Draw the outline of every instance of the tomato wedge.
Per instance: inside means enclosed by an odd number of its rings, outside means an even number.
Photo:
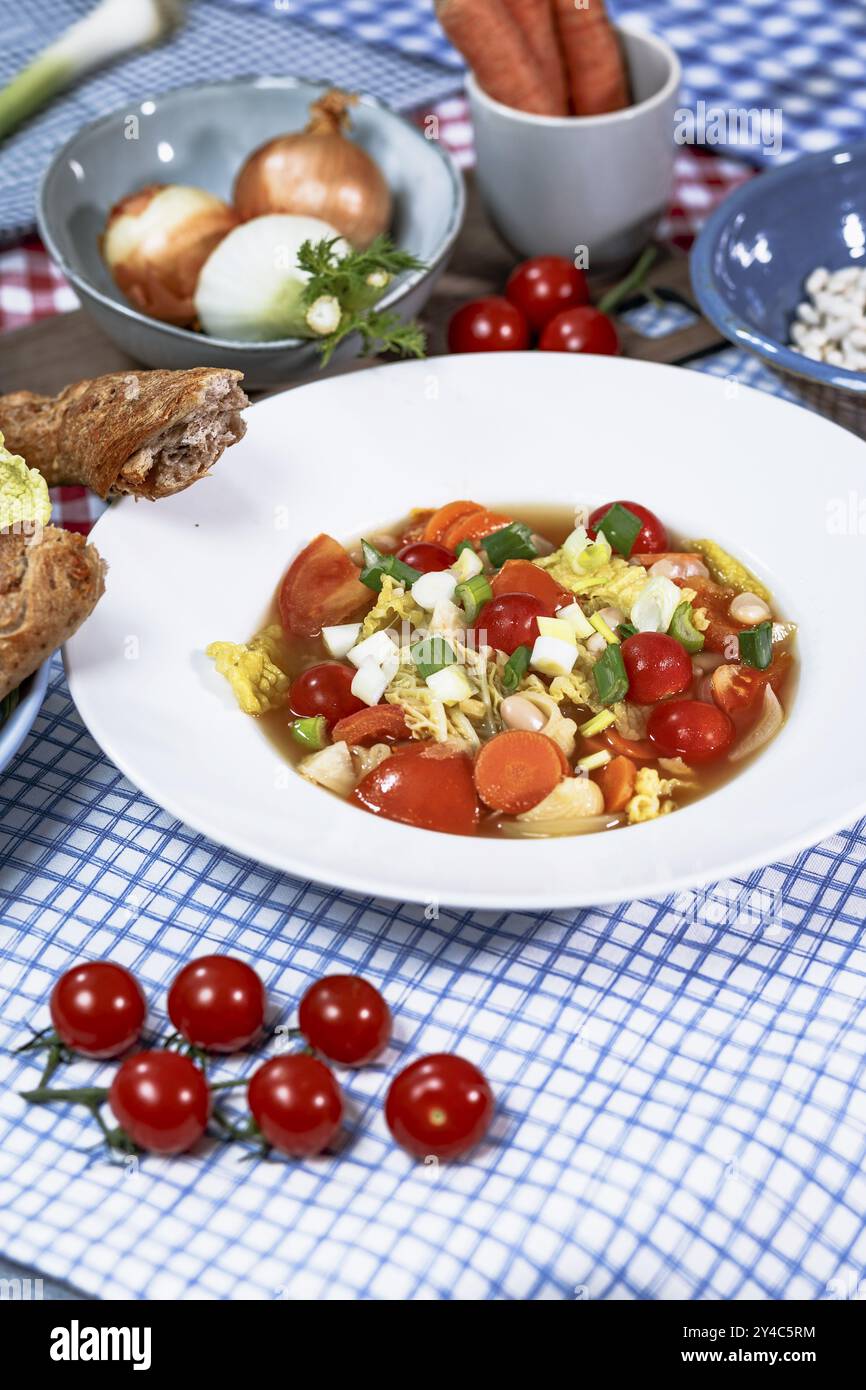
[[[633,740],[623,736],[614,727],[610,727],[603,732],[602,737],[609,747],[614,753],[631,759],[638,762],[653,761],[657,755],[657,751],[649,739],[641,740]]]
[[[358,746],[367,746],[386,739],[409,738],[409,732],[402,709],[397,705],[383,703],[366,708],[348,716],[335,724],[332,733],[332,740]]]
[[[455,521],[448,529],[442,543],[452,551],[462,541],[476,542],[488,535],[510,524],[511,518],[484,509],[480,509]]]
[[[491,586],[494,597],[512,593],[528,593],[544,602],[553,614],[557,608],[565,606],[573,601],[573,595],[549,574],[529,560],[523,559],[509,559],[491,580]]]
[[[432,513],[427,520],[422,533],[422,538],[426,541],[442,542],[450,527],[462,518],[480,510],[480,506],[477,502],[466,500],[456,500],[441,507]]]
[[[730,714],[752,708],[767,683],[773,687],[775,693],[779,693],[789,673],[792,657],[789,651],[783,650],[775,653],[769,667],[760,670],[737,663],[724,664],[716,668],[711,677],[711,688],[714,701],[725,713]]]
[[[359,570],[341,544],[327,534],[320,534],[295,558],[281,583],[278,600],[281,623],[287,634],[296,637],[315,636],[324,626],[341,623],[371,601],[371,591],[359,582]]]
[[[461,835],[471,835],[477,831],[480,815],[480,807],[474,786],[472,761],[468,755],[444,744],[425,742],[413,747],[398,750],[364,777],[351,794],[351,799],[373,814],[416,827]]]

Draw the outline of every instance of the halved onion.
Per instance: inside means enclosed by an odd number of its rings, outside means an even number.
[[[767,683],[764,690],[763,707],[758,721],[735,746],[728,756],[728,761],[737,762],[752,754],[774,737],[784,723],[784,711],[771,685]]]
[[[499,828],[507,838],[552,838],[579,835],[606,830],[622,824],[624,817],[620,814],[611,813],[592,817],[566,817],[555,819],[530,821],[512,820],[501,820]]]
[[[194,296],[200,270],[218,243],[238,224],[238,215],[226,204],[203,189],[182,185],[150,185],[122,199],[111,209],[102,241],[102,253],[120,290],[142,311],[159,320],[181,326],[191,325],[195,317]]]

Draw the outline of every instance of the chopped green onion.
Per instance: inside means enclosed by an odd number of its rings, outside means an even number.
[[[749,666],[761,670],[766,669],[772,662],[772,622],[768,620],[754,627],[740,632],[738,636],[740,660]]]
[[[592,670],[598,696],[602,704],[611,705],[625,698],[629,684],[619,643],[608,645],[593,666]]]
[[[477,575],[472,578],[457,585],[455,591],[455,599],[463,608],[466,620],[470,624],[474,622],[481,607],[494,596],[489,582],[484,575]]]
[[[309,750],[318,751],[325,747],[327,740],[327,721],[322,715],[295,719],[289,726],[292,738],[303,747]]]
[[[450,665],[454,664],[457,659],[452,647],[443,637],[433,635],[418,642],[411,649],[411,657],[421,676],[425,679]]]
[[[480,543],[485,550],[492,566],[498,570],[508,559],[534,559],[538,553],[532,539],[532,534],[528,526],[520,522],[513,522],[503,528],[483,538]]]
[[[586,573],[593,573],[611,561],[611,547],[605,536],[601,535],[595,541],[587,545],[576,557],[576,564],[578,569]]]
[[[467,549],[474,552],[474,547],[471,541],[467,540],[463,540],[458,542],[454,550],[455,558],[459,558],[460,554]]]
[[[625,641],[630,637],[636,635],[638,631],[637,627],[628,621],[618,625],[616,631],[621,641]]]
[[[527,673],[531,657],[531,651],[528,646],[522,645],[515,649],[509,658],[504,668],[501,680],[503,688],[507,694],[514,693]]]
[[[603,636],[608,644],[618,644],[620,640],[600,614],[597,613],[590,616],[589,621],[598,633]]]
[[[643,524],[642,520],[631,511],[617,502],[613,504],[598,523],[595,531],[603,533],[613,549],[626,558],[630,556],[636,540]]]
[[[612,760],[612,755],[610,751],[606,750],[602,750],[585,756],[577,760],[576,766],[581,769],[589,772],[605,765]]]
[[[383,575],[387,575],[408,588],[421,576],[421,572],[405,564],[394,555],[384,555],[366,540],[362,540],[363,567],[360,576],[360,581],[375,592],[381,592]]]
[[[705,640],[704,634],[694,627],[692,619],[693,615],[692,603],[685,601],[676,608],[667,633],[680,643],[688,653],[697,653],[703,649]]]
[[[615,717],[610,710],[605,710],[593,716],[583,724],[579,726],[579,732],[585,737],[591,737],[607,728],[615,722]]]

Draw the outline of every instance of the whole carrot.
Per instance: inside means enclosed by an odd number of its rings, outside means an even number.
[[[630,104],[628,76],[617,36],[607,16],[603,0],[554,0],[556,21],[568,79],[572,108],[575,115],[597,115],[619,110]]]
[[[522,33],[529,50],[534,55],[549,90],[552,103],[557,107],[555,115],[568,115],[569,103],[568,88],[564,64],[556,30],[552,0],[505,0],[506,8]]]
[[[444,31],[472,69],[480,86],[493,99],[522,111],[545,115],[558,115],[554,97],[534,55],[527,47],[523,34],[505,6],[504,0],[436,0],[436,12]]]

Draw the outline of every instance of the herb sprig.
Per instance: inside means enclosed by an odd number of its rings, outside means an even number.
[[[321,336],[319,344],[323,366],[329,362],[337,346],[354,332],[361,336],[364,356],[386,351],[409,357],[424,357],[427,338],[417,321],[403,322],[396,313],[374,307],[394,276],[409,270],[425,269],[425,263],[410,253],[395,247],[388,237],[380,236],[364,251],[352,250],[342,257],[338,252],[339,238],[303,242],[298,255],[298,266],[310,276],[303,290],[302,301],[309,311],[323,307],[326,321],[328,305],[333,307],[334,327]]]

